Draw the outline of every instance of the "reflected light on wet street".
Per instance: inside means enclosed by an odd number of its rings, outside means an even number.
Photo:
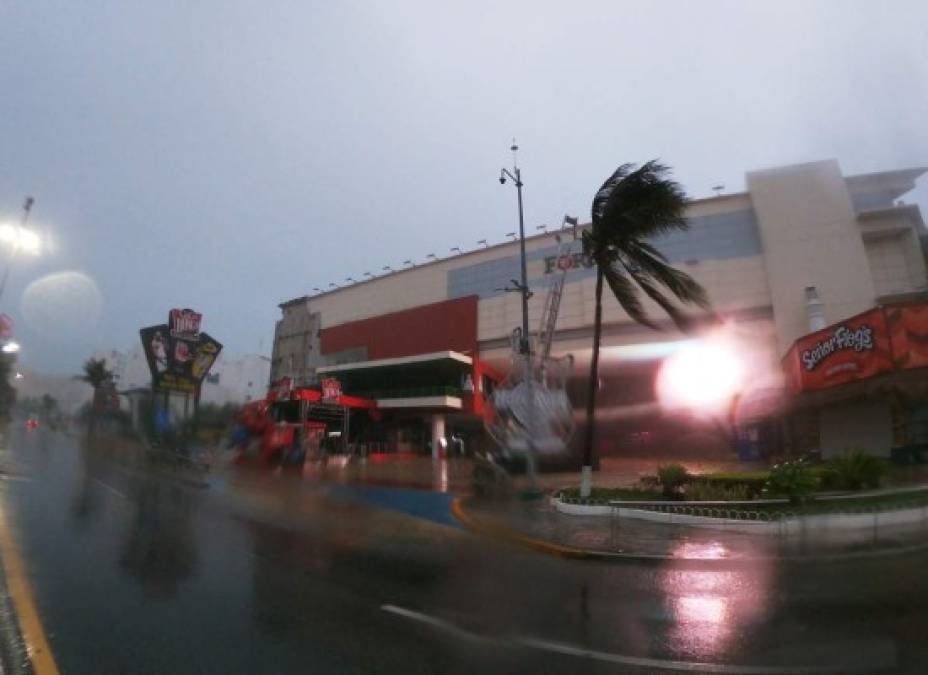
[[[673,605],[673,612],[676,625],[672,632],[672,640],[677,641],[691,653],[699,654],[704,658],[722,656],[732,629],[727,599],[705,595],[694,595],[677,598]]]
[[[720,542],[682,542],[673,552],[674,557],[682,559],[723,559],[729,556],[729,552],[725,545]]]
[[[740,632],[742,640],[770,608],[771,567],[763,561],[737,567],[694,569],[669,568],[660,576],[660,587],[665,596],[665,604],[672,616],[673,624],[667,637],[680,656],[689,659],[713,661],[730,661],[736,648],[736,637]],[[674,556],[680,558],[715,560],[727,558],[729,552],[721,542],[683,542],[674,551]]]
[[[449,487],[448,462],[445,458],[433,460],[433,482],[432,489],[441,492],[448,492]]]

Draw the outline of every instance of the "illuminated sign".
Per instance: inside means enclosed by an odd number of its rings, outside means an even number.
[[[323,400],[330,401],[335,401],[341,396],[342,392],[339,380],[332,378],[323,378],[320,383],[321,387]]]
[[[188,340],[197,340],[199,336],[202,314],[198,313],[191,309],[171,309],[169,313],[169,327],[171,336],[177,338]]]

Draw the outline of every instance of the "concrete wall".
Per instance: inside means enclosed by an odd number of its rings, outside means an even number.
[[[819,415],[820,437],[820,446],[824,459],[836,457],[850,450],[860,450],[883,457],[889,457],[893,442],[891,408],[888,399],[870,401],[844,402],[821,409]]]
[[[815,285],[824,304],[826,324],[834,323],[873,307],[877,291],[869,271],[869,262],[847,185],[835,160],[829,160],[794,166],[747,173],[747,182],[759,224],[776,325],[779,351],[783,354],[795,339],[810,331],[804,304],[804,288]]]
[[[312,313],[306,303],[295,303],[283,308],[282,317],[276,324],[274,346],[271,362],[271,379],[276,380],[282,377],[292,377],[296,381],[302,381],[311,374],[315,359],[320,357],[319,342],[320,316],[316,313]]]

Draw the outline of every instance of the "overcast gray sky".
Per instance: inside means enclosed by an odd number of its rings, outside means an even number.
[[[500,240],[516,226],[515,193],[496,182],[513,135],[519,139],[529,229],[573,213],[588,218],[591,194],[618,163],[662,157],[694,197],[707,195],[716,182],[741,190],[744,170],[835,157],[849,174],[928,164],[928,2],[539,2],[301,2],[263,1],[56,2],[0,0],[0,219],[17,218],[24,194],[35,195],[34,223],[54,245],[40,257],[18,257],[0,309],[13,315],[27,368],[72,373],[96,346],[133,346],[139,326],[162,322],[171,306],[191,306],[205,313],[203,327],[235,353],[270,350],[278,302],[338,280],[483,239]],[[928,199],[924,178],[916,196],[925,210]]]

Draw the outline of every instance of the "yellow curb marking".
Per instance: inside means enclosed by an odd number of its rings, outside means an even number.
[[[451,509],[452,515],[469,530],[504,539],[552,555],[568,558],[585,558],[592,557],[590,553],[582,549],[553,543],[523,535],[508,528],[478,523],[466,513],[463,507],[461,498],[455,498],[452,502]]]
[[[33,598],[24,566],[8,524],[4,510],[0,507],[0,555],[6,575],[6,584],[14,605],[26,647],[35,675],[58,675],[59,671],[46,637]]]

